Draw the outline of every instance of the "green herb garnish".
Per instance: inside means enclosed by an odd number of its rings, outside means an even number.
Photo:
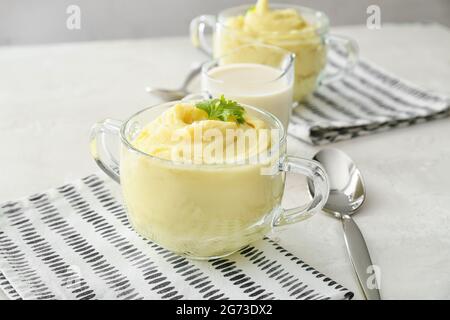
[[[222,97],[203,101],[196,103],[196,107],[204,111],[208,114],[208,120],[234,121],[240,124],[245,123],[244,115],[245,109],[235,101],[229,100],[224,97],[224,95],[220,95]]]

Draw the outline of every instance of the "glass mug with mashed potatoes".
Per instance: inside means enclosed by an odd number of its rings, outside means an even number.
[[[327,200],[329,190],[327,176],[320,164],[314,161],[286,155],[286,135],[281,122],[274,116],[251,106],[241,105],[223,97],[209,100],[168,102],[142,110],[125,121],[107,120],[98,123],[92,128],[90,146],[92,155],[102,170],[121,185],[129,220],[136,231],[141,235],[176,253],[199,259],[204,259],[228,255],[259,239],[276,227],[297,222],[309,217],[321,209]],[[303,206],[289,209],[281,208],[281,201],[283,197],[286,172],[298,173],[305,176],[314,184],[314,194],[311,201]],[[120,158],[116,160],[108,143],[112,138],[120,140]],[[227,146],[234,156],[220,159],[217,154]],[[233,144],[243,138],[253,137],[257,139],[245,139],[241,149]],[[215,157],[206,157],[206,150],[214,150]],[[217,137],[224,133],[227,137],[221,142]],[[204,152],[198,152],[199,146]]]
[[[244,5],[224,10],[217,16],[203,15],[193,19],[190,26],[192,43],[204,52],[215,57],[223,56],[238,47],[251,43],[261,43],[277,46],[296,54],[294,94],[294,101],[302,101],[315,89],[317,85],[331,82],[340,78],[353,67],[357,59],[357,46],[355,42],[347,38],[329,34],[329,20],[324,13],[304,7],[287,4],[273,4],[269,5],[268,0],[258,0],[256,5]],[[327,63],[327,50],[329,46],[337,47],[344,54],[346,62],[337,67],[325,70]],[[210,27],[213,31],[213,46],[209,44],[206,31]]]

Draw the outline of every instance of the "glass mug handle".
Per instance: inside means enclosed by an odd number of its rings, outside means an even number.
[[[313,193],[313,199],[308,203],[302,206],[289,209],[282,209],[282,211],[278,218],[274,221],[273,226],[276,227],[294,223],[301,221],[310,217],[322,209],[328,199],[329,191],[329,181],[326,173],[322,166],[317,161],[288,156],[287,156],[280,165],[279,170],[288,173],[294,173],[304,175],[311,181],[314,188]]]
[[[320,84],[327,84],[340,79],[346,74],[353,69],[356,64],[358,57],[359,51],[357,43],[353,40],[349,38],[343,36],[335,35],[328,35],[325,39],[327,46],[333,46],[341,49],[341,50],[345,56],[345,63],[341,66],[339,66],[335,72],[325,72],[321,80],[320,79]]]
[[[118,183],[120,183],[119,168],[119,162],[109,149],[106,142],[106,137],[109,135],[117,138],[120,134],[120,129],[122,125],[121,121],[111,119],[107,119],[97,123],[92,127],[90,134],[90,151],[92,156],[96,162],[99,167],[111,178]]]
[[[190,35],[192,44],[197,48],[198,48],[203,52],[210,56],[214,55],[213,54],[213,50],[209,40],[207,39],[205,31],[209,28],[214,32],[216,23],[216,17],[211,15],[203,15],[195,18],[191,21],[190,26]]]

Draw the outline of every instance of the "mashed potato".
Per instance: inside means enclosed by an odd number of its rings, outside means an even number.
[[[224,21],[225,27],[216,30],[214,45],[214,55],[217,57],[221,56],[240,46],[255,42],[259,42],[280,47],[296,54],[295,78],[294,91],[294,99],[298,101],[303,99],[315,89],[318,77],[326,63],[326,47],[321,36],[317,32],[318,26],[312,24],[302,17],[298,11],[293,9],[271,9],[267,0],[258,0],[256,6],[248,11],[245,15],[231,17]],[[270,57],[258,57],[256,51],[254,58],[254,62],[270,60]]]
[[[284,174],[261,175],[262,163],[215,165],[192,165],[188,156],[188,164],[184,163],[178,164],[174,162],[172,150],[180,147],[201,145],[205,148],[212,143],[207,135],[202,134],[199,141],[195,142],[190,134],[197,128],[238,131],[242,134],[253,132],[257,133],[268,126],[265,122],[245,115],[245,122],[210,120],[206,112],[188,103],[181,103],[172,107],[142,129],[131,143],[137,149],[146,155],[124,146],[121,151],[121,164],[120,171],[122,188],[130,220],[136,230],[142,235],[175,252],[196,257],[209,257],[220,256],[235,251],[253,241],[261,238],[270,228],[271,222],[279,207],[284,187]],[[246,157],[259,151],[256,147],[253,152],[243,153]],[[271,143],[265,143],[261,149],[267,149]],[[173,139],[174,135],[183,139]]]

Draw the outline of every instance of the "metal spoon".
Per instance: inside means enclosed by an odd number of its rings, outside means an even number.
[[[193,66],[193,67],[187,75],[180,88],[178,89],[168,89],[160,88],[146,87],[147,93],[155,95],[162,99],[162,100],[167,101],[180,100],[190,93],[187,89],[191,81],[200,73],[201,69],[201,64],[197,64]]]
[[[341,220],[343,225],[344,237],[348,253],[362,290],[366,299],[371,300],[380,300],[381,298],[377,285],[373,286],[371,279],[376,275],[369,272],[369,267],[373,266],[367,246],[363,236],[358,226],[351,217],[361,206],[365,199],[365,189],[362,175],[350,157],[340,150],[334,149],[322,149],[312,158],[321,163],[328,174],[330,186],[330,192],[329,197],[323,209],[324,211]],[[312,184],[308,183],[311,194],[314,192]]]

